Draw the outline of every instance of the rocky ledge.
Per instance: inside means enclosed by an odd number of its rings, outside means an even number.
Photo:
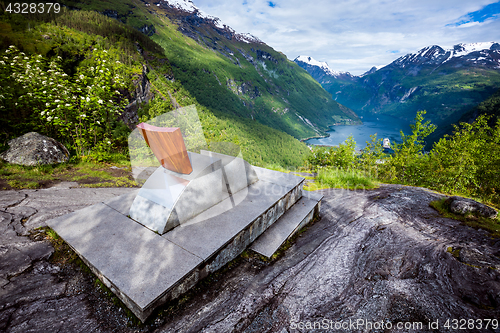
[[[114,304],[85,269],[71,264],[63,264],[50,258],[54,250],[48,241],[39,236],[26,237],[29,229],[42,225],[48,219],[124,192],[129,189],[67,189],[31,191],[3,191],[0,200],[0,329],[9,332],[277,332],[308,332],[312,331],[349,332],[452,332],[461,319],[473,320],[471,331],[484,331],[488,319],[498,319],[500,312],[500,240],[491,238],[485,231],[472,229],[454,220],[441,217],[428,203],[445,197],[424,189],[394,185],[385,185],[378,189],[367,191],[323,190],[322,218],[308,227],[280,257],[269,263],[252,254],[241,256],[220,273],[209,277],[178,303],[171,304],[158,313],[145,325],[137,326],[127,319],[123,309]],[[491,320],[487,331],[500,332],[497,322]]]

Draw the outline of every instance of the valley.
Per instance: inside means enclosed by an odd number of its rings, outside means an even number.
[[[415,331],[451,331],[430,327],[436,320],[443,324],[450,318],[475,318],[481,326],[483,318],[497,318],[500,313],[500,218],[497,214],[500,204],[500,43],[455,44],[450,50],[434,45],[403,56],[383,67],[374,67],[360,76],[335,70],[309,56],[299,56],[293,61],[283,52],[248,33],[240,33],[213,16],[205,14],[190,0],[62,0],[61,13],[46,15],[8,13],[0,1],[0,115],[0,156],[20,136],[33,131],[57,140],[68,149],[63,163],[44,165],[38,157],[29,165],[18,165],[16,160],[0,159],[0,329],[12,332],[265,332],[289,333],[325,318],[332,324],[361,320],[387,324],[420,323]],[[210,255],[196,258],[195,269],[172,284],[172,299],[155,310],[143,324],[114,294],[117,290],[106,274],[96,275],[48,221],[73,212],[82,216],[83,246],[95,250],[86,237],[107,244],[100,254],[120,272],[133,268],[143,276],[142,263],[172,262],[184,266],[176,252],[162,252],[144,235],[137,260],[128,255],[133,244],[118,245],[108,240],[125,235],[142,236],[119,225],[112,210],[137,197],[141,183],[135,176],[132,159],[149,149],[139,136],[144,149],[129,150],[129,135],[136,125],[182,107],[196,110],[182,121],[187,150],[197,153],[192,133],[200,134],[210,152],[242,156],[249,164],[286,173],[270,172],[254,184],[270,190],[290,187],[283,179],[300,177],[300,185],[290,192],[323,196],[321,210],[309,225],[293,226],[295,232],[270,259],[243,245],[270,221],[283,208],[292,205],[291,194],[255,215],[252,210],[264,201],[263,191],[243,204],[233,199],[246,191],[229,186],[234,174],[250,174],[251,166],[211,158],[199,178],[200,190],[185,191],[187,211],[219,192],[221,183],[228,214],[223,216],[212,206],[201,214],[212,214],[210,222],[194,219],[175,230],[188,230],[171,238],[151,235],[166,244],[187,240]],[[242,2],[244,6],[283,11],[284,1]],[[79,211],[111,200],[118,205],[106,209],[110,216]],[[174,180],[151,189],[168,198],[167,186],[179,190],[188,179]],[[125,278],[138,286],[136,294],[146,296],[145,279],[127,274]],[[223,243],[220,258],[209,253],[209,239]],[[156,267],[150,272],[158,287],[169,279]],[[112,221],[114,230],[96,228],[95,220]],[[233,227],[251,218],[246,234]],[[359,25],[360,2],[355,3],[354,25]],[[390,138],[391,153],[383,149],[383,138]],[[165,294],[151,297],[155,302],[166,301]],[[248,184],[249,178],[234,177],[239,184]],[[228,243],[221,235],[225,232],[234,234]],[[35,144],[27,144],[16,151],[30,150]],[[201,228],[187,234],[196,221]],[[153,216],[155,208],[143,210]]]
[[[383,115],[378,115],[378,117],[370,116],[362,117],[363,125],[340,125],[332,126],[330,131],[326,132],[330,135],[324,138],[311,139],[306,141],[307,144],[316,145],[336,146],[344,142],[351,134],[356,144],[356,150],[364,149],[367,141],[371,141],[370,135],[376,134],[378,139],[388,138],[391,143],[401,143],[400,130],[407,134],[411,132],[408,122],[399,119],[394,117]]]

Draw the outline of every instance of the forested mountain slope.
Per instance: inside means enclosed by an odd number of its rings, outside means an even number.
[[[107,68],[121,73],[124,82],[116,90],[120,95],[111,92],[110,107],[117,108],[128,103],[127,112],[118,116],[124,123],[112,117],[107,119],[111,125],[105,128],[94,121],[91,125],[100,133],[96,139],[110,139],[115,147],[125,146],[128,131],[134,124],[180,106],[197,105],[207,141],[232,141],[242,147],[246,158],[255,163],[277,163],[283,165],[298,165],[309,150],[296,139],[320,135],[332,124],[341,121],[348,123],[359,121],[355,113],[339,104],[305,71],[281,54],[252,36],[238,34],[214,18],[202,14],[194,7],[184,7],[190,2],[166,1],[161,2],[128,0],[124,1],[65,1],[60,13],[48,15],[24,15],[2,12],[0,22],[1,51],[5,53],[12,44],[30,60],[14,65],[6,61],[2,66],[2,75],[8,80],[15,71],[25,70],[38,54],[43,57],[42,71],[46,74],[52,61],[57,61],[66,85],[78,89],[80,75],[96,58],[97,49],[109,51],[106,57],[123,65],[115,65]],[[37,130],[55,136],[73,146],[61,127],[51,118],[50,126],[46,123],[48,111],[43,104],[55,105],[62,97],[56,93],[36,100],[29,94],[31,89],[43,89],[43,83],[30,76],[29,88],[22,74],[11,86],[2,85],[3,96],[2,103],[2,143],[4,147],[9,139],[31,130]],[[81,112],[83,103],[76,99],[57,106],[75,114]],[[84,101],[88,96],[80,90],[74,96]],[[87,71],[89,80],[96,81],[99,77]],[[83,148],[92,151],[94,145],[89,144]],[[104,100],[95,92],[96,102]],[[23,98],[25,102],[22,108],[18,101]]]
[[[113,1],[75,1],[67,2],[69,6],[84,9],[95,9],[109,16],[114,17],[151,35],[151,39],[163,47],[176,79],[203,105],[226,114],[252,119],[285,132],[299,139],[323,134],[327,127],[341,119],[351,123],[359,120],[354,112],[334,101],[326,91],[305,72],[283,55],[262,42],[254,36],[239,34],[215,18],[201,13],[191,1],[176,0],[162,1],[139,1],[120,1],[120,6],[115,6]]]

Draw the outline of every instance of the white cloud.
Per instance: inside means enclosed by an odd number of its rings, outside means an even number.
[[[333,70],[362,74],[373,66],[386,65],[401,55],[416,51],[425,46],[436,44],[446,48],[462,42],[500,41],[500,20],[489,20],[481,24],[465,24],[458,27],[449,26],[468,13],[476,11],[493,2],[492,0],[419,0],[395,0],[391,1],[375,0],[318,0],[311,2],[300,0],[274,0],[275,7],[270,7],[267,0],[194,0],[195,5],[208,14],[217,17],[240,33],[251,33],[275,49],[284,52],[291,60],[300,55],[308,55],[320,61],[326,61]],[[390,53],[397,49],[401,53]]]
[[[483,23],[479,22],[467,22],[469,23],[465,23],[457,26],[457,28],[467,28],[475,26],[484,25],[484,21]]]

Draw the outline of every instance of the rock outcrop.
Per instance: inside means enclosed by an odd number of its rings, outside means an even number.
[[[486,323],[485,319],[500,318],[500,240],[492,238],[487,232],[470,228],[458,221],[442,217],[428,203],[446,197],[421,188],[384,184],[379,189],[367,191],[323,190],[322,218],[308,227],[281,256],[271,262],[265,262],[251,252],[239,257],[220,272],[208,277],[178,302],[165,306],[143,326],[134,326],[119,307],[100,290],[93,277],[78,266],[57,264],[46,258],[51,252],[46,241],[18,236],[14,230],[33,229],[55,215],[61,215],[82,205],[82,196],[87,205],[131,189],[92,189],[4,191],[0,199],[0,264],[0,329],[9,332],[258,332],[455,332],[453,319],[473,320],[471,332],[482,332]],[[500,332],[498,325],[492,326],[490,321],[490,332]]]
[[[454,196],[448,199],[450,206],[451,211],[456,214],[460,214],[464,215],[470,213],[476,213],[483,217],[489,218],[493,219],[497,217],[498,214],[496,210],[492,208],[478,202],[474,200],[457,196]]]
[[[147,103],[155,96],[151,90],[151,84],[148,78],[147,79],[147,74],[149,71],[146,65],[143,65],[143,69],[142,74],[132,81],[135,89],[132,93],[128,92],[126,93],[129,101],[129,103],[119,115],[119,119],[123,122],[132,130],[134,129],[138,122],[138,112],[139,106],[143,103]]]
[[[8,142],[9,149],[1,154],[0,153],[0,158],[10,163],[28,166],[35,166],[41,164],[49,164],[62,163],[68,161],[69,157],[69,152],[65,146],[56,140],[35,132],[30,132],[22,136],[14,139]]]

